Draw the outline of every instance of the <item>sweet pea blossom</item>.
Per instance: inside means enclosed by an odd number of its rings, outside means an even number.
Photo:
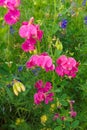
[[[68,77],[72,77],[72,78],[76,77],[76,72],[77,74],[78,70],[79,63],[77,62],[76,61],[74,58],[70,57],[69,58],[64,55],[63,55],[59,57],[56,62],[57,63],[56,72],[59,76],[64,77],[66,74]]]
[[[20,11],[18,10],[17,9],[20,4],[20,0],[0,0],[0,6],[7,8],[8,10],[4,17],[5,22],[10,25],[12,25],[16,23],[19,19],[20,15]]]
[[[27,39],[23,44],[22,42],[22,46],[21,46],[24,52],[25,51],[26,52],[31,51],[35,49],[36,40],[32,38],[29,38],[31,39]]]
[[[26,62],[26,67],[30,69],[31,68],[36,67],[34,66],[38,66],[46,70],[46,72],[51,71],[53,71],[55,68],[54,63],[53,65],[51,57],[46,54],[45,55],[43,54],[39,55],[35,55],[31,56],[31,57],[27,63]]]
[[[52,88],[52,86],[50,82],[46,82],[46,84],[44,85],[42,80],[40,80],[36,82],[35,87],[37,89],[37,93],[34,94],[34,102],[35,104],[39,104],[44,101],[45,103],[46,104],[47,104],[53,100],[54,93],[50,92],[50,91]]]
[[[40,26],[36,24],[33,24],[34,20],[34,19],[32,16],[29,21],[28,23],[27,21],[22,23],[22,25],[19,30],[19,35],[23,38],[28,38],[26,39],[35,38],[33,39],[37,40],[41,41],[43,35],[43,31],[41,29],[40,31]]]
[[[40,104],[43,100],[44,102],[45,96],[46,95],[42,92],[37,92],[39,93],[35,93],[34,96],[34,103],[36,104]]]
[[[20,4],[20,0],[0,0],[0,6],[3,6],[11,10],[13,10],[17,8]]]
[[[5,20],[7,24],[12,25],[16,23],[19,19],[20,15],[20,11],[16,9],[14,10],[10,10],[6,13],[8,14],[5,14],[4,19]]]
[[[26,39],[24,43],[22,45],[22,49],[26,52],[35,50],[35,45],[37,41],[41,41],[43,36],[43,32],[44,31],[40,30],[40,26],[36,24],[34,24],[34,19],[32,16],[28,22],[26,21],[23,22],[21,28],[20,26],[19,33],[20,37],[25,38]],[[26,42],[27,40],[27,44]]]
[[[4,6],[4,4],[5,0],[0,0],[0,6]]]

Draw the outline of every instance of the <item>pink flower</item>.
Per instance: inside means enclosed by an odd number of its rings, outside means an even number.
[[[26,67],[30,69],[31,68],[37,65],[37,63],[38,55],[35,55],[31,56],[30,60],[26,63]]]
[[[45,99],[45,104],[47,104],[52,101],[53,101],[53,99],[54,93],[47,93]]]
[[[33,55],[33,57],[31,57],[29,61],[26,63],[26,67],[29,68],[33,68],[31,67],[37,66],[41,67],[47,71],[45,72],[52,71],[55,69],[54,63],[53,65],[51,57],[47,55],[41,55],[43,54],[39,55]],[[31,64],[29,63],[33,62],[33,66],[32,64],[31,66],[27,64]]]
[[[35,45],[33,44],[36,44],[37,41],[41,41],[41,40],[43,36],[43,32],[44,31],[40,30],[40,26],[36,24],[34,24],[34,19],[32,16],[28,22],[26,21],[23,22],[21,28],[20,26],[19,33],[20,37],[27,39],[27,41],[26,39],[27,43],[23,43],[22,48],[25,52],[32,51],[35,49]]]
[[[23,51],[28,52],[34,50],[35,48],[36,41],[32,38],[28,39],[22,44],[22,47]]]
[[[40,104],[43,100],[44,102],[45,96],[46,95],[42,92],[37,92],[39,93],[35,93],[34,96],[34,103],[36,104]]]
[[[23,38],[28,38],[26,39],[34,38],[36,40],[42,41],[41,40],[43,36],[43,31],[41,30],[40,29],[39,25],[37,25],[33,24],[34,20],[34,18],[32,17],[29,22],[23,22],[23,23],[19,30],[19,35]]]
[[[70,110],[70,116],[72,117],[76,117],[77,113],[77,112],[72,110],[71,112]]]
[[[38,80],[35,84],[35,88],[38,90],[40,90],[41,89],[43,85],[43,81],[42,80]]]
[[[18,10],[17,9],[17,8],[20,4],[20,0],[0,0],[0,6],[2,6],[8,8],[8,12],[5,14],[4,19],[5,20],[7,24],[12,25],[16,23],[19,19],[20,15],[20,11]]]
[[[4,20],[5,20],[7,24],[12,25],[16,23],[19,19],[20,15],[20,11],[15,9],[16,10],[9,10],[7,14],[4,16]]]
[[[44,85],[43,91],[46,92],[50,91],[52,88],[52,86],[50,82],[46,82],[45,87]]]
[[[78,72],[78,67],[79,65],[77,61],[76,63],[76,60],[74,58],[70,57],[68,58],[64,55],[60,56],[57,60],[57,64],[58,66],[56,68],[56,72],[58,75],[64,77],[62,76],[68,75],[66,76],[74,78],[75,77],[77,72]]]
[[[50,71],[54,70],[55,67],[54,66],[52,63],[52,61],[51,57],[50,57],[47,55],[40,55],[38,59],[38,63],[37,61],[38,64],[37,65],[45,69],[47,72]]]
[[[20,0],[5,0],[5,3],[9,9],[12,9],[13,6],[13,9],[19,7],[20,3]]]
[[[20,0],[0,0],[0,6],[4,6],[11,10],[13,10],[17,8],[20,4]]]
[[[4,6],[4,4],[5,0],[0,0],[0,6]]]
[[[35,87],[37,89],[37,93],[34,94],[34,102],[35,104],[39,104],[44,101],[45,103],[46,104],[47,104],[53,100],[54,93],[50,92],[49,92],[52,88],[52,86],[50,82],[46,82],[45,86],[44,84],[43,86],[43,82],[44,81],[40,80],[36,82]]]

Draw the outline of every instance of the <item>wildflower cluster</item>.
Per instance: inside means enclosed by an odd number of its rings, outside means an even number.
[[[44,101],[45,103],[46,104],[47,104],[54,99],[53,98],[54,93],[49,91],[52,89],[52,86],[50,82],[46,82],[46,84],[44,85],[42,80],[40,80],[36,82],[35,87],[37,89],[37,93],[34,94],[34,102],[35,104],[39,104]]]
[[[8,10],[4,17],[5,22],[10,25],[12,25],[16,23],[19,19],[20,15],[20,11],[16,8],[18,8],[20,4],[20,0],[0,0],[0,6],[7,8]]]
[[[31,56],[31,57],[27,63],[26,64],[27,69],[28,68],[32,68],[36,66],[38,66],[46,70],[46,72],[51,71],[53,71],[55,68],[54,63],[53,65],[52,60],[50,56],[46,53],[42,53],[41,55],[35,55]]]
[[[26,21],[22,23],[22,25],[19,30],[19,35],[23,38],[25,38],[25,41],[22,45],[23,52],[24,50],[26,52],[35,50],[35,45],[37,41],[41,41],[41,40],[43,36],[43,32],[44,31],[40,30],[40,26],[36,24],[34,24],[34,18],[32,17],[29,21],[29,22]]]
[[[77,62],[76,61],[74,58],[70,57],[69,58],[64,55],[63,55],[59,57],[56,62],[58,66],[56,68],[56,72],[59,76],[64,77],[66,74],[68,77],[72,77],[72,78],[76,77],[76,72],[77,74],[78,70],[79,63]]]

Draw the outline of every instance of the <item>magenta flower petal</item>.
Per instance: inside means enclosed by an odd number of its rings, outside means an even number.
[[[45,104],[47,104],[52,101],[53,101],[53,99],[54,93],[50,93],[46,95],[45,100]]]
[[[72,110],[70,113],[70,115],[72,118],[77,116],[77,112]]]
[[[20,0],[5,0],[5,2],[4,2],[6,7],[11,10],[13,10],[17,8],[20,4]]]
[[[5,20],[7,24],[12,25],[16,23],[19,19],[20,15],[20,11],[15,9],[16,10],[9,10],[7,14],[4,16],[4,20]]]
[[[52,86],[50,82],[46,82],[46,83],[43,89],[44,92],[47,92],[52,89]]]
[[[35,88],[39,89],[38,90],[42,88],[43,84],[43,81],[42,80],[38,80],[35,84]]]
[[[31,39],[27,39],[22,45],[22,47],[23,51],[27,52],[35,50],[35,45],[33,45],[37,43],[36,42],[32,37]]]
[[[57,66],[55,70],[56,70],[56,72],[58,75],[63,77],[63,76],[67,75],[68,77],[72,77],[72,78],[76,77],[76,73],[78,72],[78,67],[79,65],[77,61],[76,63],[76,60],[74,58],[70,57],[68,58],[64,55],[60,56],[57,60]]]
[[[33,55],[26,64],[27,69],[28,68],[31,68],[37,65],[37,63],[38,55]]]
[[[4,6],[5,2],[5,0],[0,0],[0,6]]]
[[[53,71],[55,68],[54,63],[53,65],[52,60],[50,56],[44,55],[37,55],[37,57],[38,58],[34,59],[36,58],[32,59],[35,64],[35,66],[37,66],[41,67],[47,71],[48,72],[49,71]],[[31,57],[29,62],[28,60],[28,63],[31,62]],[[36,55],[32,55],[35,56],[36,56]]]
[[[25,24],[19,29],[19,35],[23,38],[27,38],[28,36],[28,30],[27,32],[28,28]]]
[[[34,96],[34,103],[38,105],[39,104],[43,101],[44,101],[45,97],[45,94],[42,92],[37,92],[39,93],[35,93]]]

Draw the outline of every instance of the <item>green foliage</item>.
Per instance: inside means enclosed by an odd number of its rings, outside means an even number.
[[[18,23],[12,26],[14,30],[13,35],[10,31],[10,26],[5,23],[3,18],[4,14],[8,11],[4,8],[0,7],[0,129],[5,130],[81,130],[87,130],[87,24],[84,23],[84,17],[87,16],[87,1],[86,6],[82,6],[82,1],[74,0],[75,1],[66,0],[65,2],[60,0],[48,0],[50,1],[45,0],[41,1],[42,0],[22,0],[19,8],[21,12],[21,17]],[[22,22],[27,21],[33,16],[36,24],[40,24],[41,29],[45,32],[42,41],[37,46],[37,52],[47,52],[52,57],[54,65],[56,65],[56,60],[61,54],[66,55],[70,57],[74,57],[79,63],[79,71],[77,74],[76,78],[72,79],[65,77],[64,78],[60,77],[54,72],[45,72],[42,68],[37,72],[33,72],[33,70],[27,70],[25,65],[27,60],[31,57],[32,53],[25,53],[21,48],[21,44],[25,41],[19,36],[18,32]],[[55,93],[53,102],[49,103],[48,105],[43,103],[39,105],[34,105],[34,95],[36,91],[34,87],[35,83],[38,79],[42,79],[45,83],[46,81],[52,82],[53,87],[52,91]],[[14,84],[14,80],[18,80],[20,82],[24,85],[26,90],[23,92],[18,93],[18,96],[15,95],[13,89]],[[77,113],[77,116],[73,118],[70,115],[70,107],[69,100],[75,100],[74,108]],[[60,27],[62,19],[67,19],[68,23],[66,28],[64,29]],[[42,124],[41,118],[44,114],[47,118],[46,122],[44,118]],[[55,114],[59,114],[58,118],[54,120]],[[22,65],[22,71],[17,70]]]

